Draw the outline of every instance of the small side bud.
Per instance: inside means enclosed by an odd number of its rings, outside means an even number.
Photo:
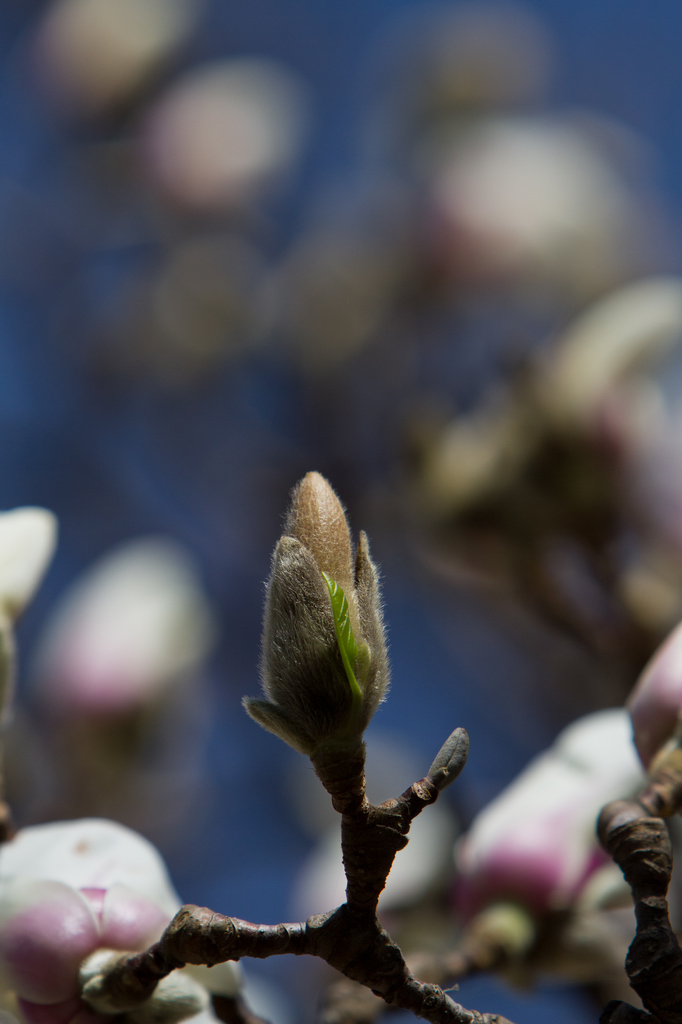
[[[107,986],[108,974],[114,970],[122,958],[119,950],[99,949],[86,959],[81,966],[79,976],[82,999],[90,1008],[103,1015],[113,1015],[125,1010],[127,1019],[133,1024],[174,1024],[208,1010],[209,995],[206,989],[189,974],[183,971],[174,971],[159,981],[149,999],[140,1004],[137,999],[132,999],[129,1006],[123,1006],[120,996],[112,999]]]
[[[477,914],[468,929],[469,939],[473,938],[480,947],[503,951],[509,961],[520,960],[527,955],[536,941],[537,933],[533,917],[528,910],[517,903],[500,901],[489,906]]]
[[[427,776],[440,792],[455,780],[464,768],[468,757],[469,749],[469,739],[467,731],[459,726],[451,734],[441,748],[430,768]]]

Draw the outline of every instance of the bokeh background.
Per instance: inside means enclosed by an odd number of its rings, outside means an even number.
[[[682,544],[680,373],[674,349],[682,330],[679,289],[682,188],[682,14],[674,4],[641,0],[546,0],[519,6],[461,2],[222,0],[4,0],[0,22],[0,507],[44,505],[60,517],[57,557],[19,632],[20,687],[9,753],[9,785],[19,823],[83,814],[115,814],[158,842],[183,899],[254,921],[290,920],[306,897],[300,871],[321,840],[307,766],[245,716],[240,697],[256,692],[263,585],[291,487],[310,468],[327,475],[346,504],[353,530],[366,529],[382,570],[393,687],[368,734],[386,768],[380,800],[424,772],[452,727],[467,726],[472,752],[437,840],[444,846],[568,722],[581,713],[622,702],[643,663],[679,614]],[[147,536],[166,537],[182,547],[213,611],[193,664],[165,666],[137,704],[112,709],[88,700],[59,676],[86,668],[59,668],[45,638],[72,583],[119,544]],[[565,384],[558,353],[575,319],[632,282],[653,279],[664,289],[648,327],[646,297],[612,316],[615,334],[640,314],[645,321],[637,360],[617,360],[584,408],[577,399],[599,375],[599,362],[580,364],[578,385]],[[483,979],[462,986],[460,1001],[523,1023],[596,1020],[590,996],[550,977],[525,991]],[[273,961],[246,968],[278,985],[281,1022],[311,1020],[324,977],[313,964]],[[116,672],[84,689],[119,685]]]

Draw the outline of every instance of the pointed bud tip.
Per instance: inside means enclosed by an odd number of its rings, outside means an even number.
[[[301,480],[297,486],[297,493],[305,492],[318,497],[318,500],[324,500],[330,497],[334,500],[338,502],[337,496],[328,480],[323,475],[316,471],[309,471]]]
[[[319,523],[329,524],[342,523],[347,530],[344,509],[336,493],[326,478],[316,471],[309,471],[293,489],[291,504],[287,519],[287,530],[296,538],[307,544],[306,538],[311,530]]]
[[[429,770],[428,777],[440,792],[449,785],[458,777],[465,766],[469,750],[469,739],[467,731],[460,727],[453,731],[441,748]]]
[[[318,472],[310,471],[294,489],[284,533],[298,540],[311,551],[320,570],[329,574],[345,591],[350,592],[353,584],[353,569],[350,532],[344,509],[336,493],[327,480]]]

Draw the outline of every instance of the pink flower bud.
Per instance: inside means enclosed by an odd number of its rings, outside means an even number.
[[[17,879],[2,885],[0,892],[0,965],[5,982],[19,997],[41,1004],[60,1002],[78,995],[78,971],[81,960],[98,946],[98,927],[95,917],[84,896],[60,882]]]
[[[169,919],[180,907],[180,900],[173,888],[161,856],[151,843],[129,828],[103,819],[81,819],[33,826],[20,830],[14,838],[0,848],[0,911],[2,907],[2,887],[5,882],[17,879],[57,881],[79,891],[97,917],[106,916],[105,892],[122,889],[142,897],[161,909]]]
[[[459,910],[469,916],[489,903],[501,900],[519,901],[535,913],[568,906],[576,899],[590,875],[607,860],[596,841],[596,820],[601,807],[610,800],[630,794],[641,782],[641,771],[633,746],[626,710],[613,709],[586,716],[563,731],[550,749],[536,758],[508,788],[480,813],[457,848]]]
[[[657,651],[645,668],[628,700],[628,707],[633,726],[635,743],[643,764],[647,767],[657,752],[672,736],[678,724],[682,705],[682,624],[680,624]]]
[[[59,822],[24,829],[0,849],[0,980],[19,997],[28,1024],[92,1024],[97,1019],[79,998],[79,970],[83,960],[99,950],[142,950],[157,940],[181,903],[173,889],[161,857],[147,840],[121,825],[95,818],[77,821]],[[235,992],[239,987],[239,974],[227,963],[214,979],[224,989],[230,976]]]
[[[85,820],[30,827],[21,831],[0,851],[0,967],[9,987],[21,998],[37,1004],[56,1004],[78,996],[78,969],[82,959],[101,947],[126,950],[143,949],[157,939],[181,903],[169,883],[163,862],[150,843],[128,829],[110,822]]]

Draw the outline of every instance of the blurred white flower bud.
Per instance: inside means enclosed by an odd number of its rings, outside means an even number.
[[[512,396],[496,390],[481,407],[464,418],[456,418],[446,425],[423,453],[415,498],[427,515],[436,517],[457,512],[511,481],[525,463],[536,442],[536,425],[528,409],[513,401]]]
[[[305,367],[314,372],[335,370],[337,366],[358,353],[378,332],[389,314],[404,279],[407,262],[404,240],[393,236],[387,238],[375,233],[362,233],[346,228],[313,232],[303,236],[285,261],[281,270],[274,280],[274,295],[286,328],[296,343]]]
[[[49,98],[69,112],[88,115],[102,114],[128,100],[159,68],[187,37],[196,20],[199,7],[197,0],[56,0],[48,10],[38,29],[35,58],[36,71]]]
[[[57,520],[51,512],[38,507],[25,507],[0,514],[0,611],[11,620],[16,619],[33,597],[53,556],[57,534]]]
[[[139,275],[120,297],[116,318],[111,321],[101,353],[103,366],[118,373],[154,378],[164,385],[185,390],[211,373],[228,359],[255,343],[262,335],[268,315],[268,303],[262,301],[264,276],[262,261],[256,249],[235,235],[208,232],[194,235],[169,247],[161,264],[148,273]]]
[[[20,615],[35,593],[52,558],[56,544],[57,520],[51,512],[38,507],[25,507],[0,514],[0,722],[6,719],[9,713],[14,684],[15,668],[15,650],[13,628],[14,620]]]
[[[552,747],[531,762],[519,777],[480,813],[456,848],[456,860],[460,875],[458,897],[460,910],[468,915],[495,901],[516,901],[536,913],[568,906],[577,898],[593,872],[608,860],[596,838],[596,821],[601,808],[612,799],[626,797],[642,786],[643,774],[635,752],[627,710],[620,708],[596,712],[575,722],[561,733]]]
[[[97,562],[61,601],[40,644],[36,660],[37,684],[44,699],[53,709],[67,713],[74,711],[84,715],[117,715],[141,708],[158,697],[166,688],[194,671],[210,651],[214,636],[214,618],[199,582],[192,558],[174,542],[159,538],[147,538],[124,544]]]
[[[150,177],[171,200],[184,207],[209,212],[250,202],[289,168],[298,154],[305,120],[307,104],[302,86],[286,68],[266,59],[240,58],[194,70],[172,86],[149,111],[143,130],[142,149]]]
[[[439,138],[422,158],[431,184],[430,231],[434,257],[454,280],[465,285],[514,287],[534,294],[538,290],[580,302],[631,276],[640,256],[641,217],[632,191],[588,135],[575,126],[545,119],[490,118],[455,136],[449,145]]]

